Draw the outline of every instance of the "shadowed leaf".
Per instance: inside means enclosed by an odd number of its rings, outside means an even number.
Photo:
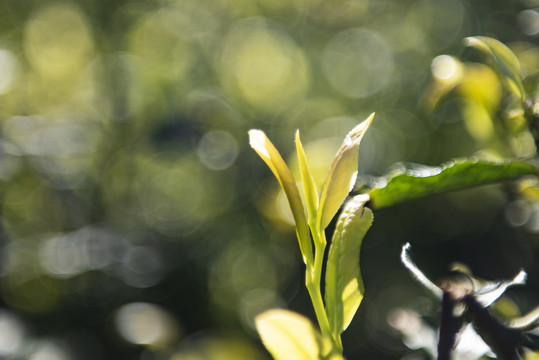
[[[469,37],[464,40],[464,44],[478,49],[490,56],[503,74],[513,86],[515,90],[523,101],[525,97],[525,91],[521,79],[521,69],[520,64],[516,56],[509,48],[499,41],[489,37],[479,36],[474,37]]]
[[[371,199],[370,204],[375,209],[387,207],[431,195],[490,183],[515,179],[527,175],[538,175],[538,170],[534,165],[524,162],[498,162],[482,161],[475,159],[461,159],[449,162],[438,167],[432,167],[408,165],[402,165],[395,171],[384,177],[376,179],[371,186],[362,184],[356,184],[356,188],[352,193],[368,193]]]

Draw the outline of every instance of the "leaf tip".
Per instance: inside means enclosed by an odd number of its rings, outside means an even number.
[[[373,120],[375,114],[374,112],[369,115],[370,116],[355,127],[355,128],[350,131],[350,136],[354,137],[358,135],[362,135],[370,126]]]
[[[249,143],[252,149],[253,148],[259,154],[269,158],[271,156],[270,155],[267,149],[266,143],[267,137],[265,133],[261,130],[257,129],[252,129],[248,131],[249,139]]]
[[[478,43],[479,40],[477,38],[473,37],[467,37],[463,39],[463,42],[464,46],[473,46]]]
[[[248,132],[250,146],[254,148],[256,145],[257,144],[261,142],[265,136],[264,132],[262,130],[256,129],[250,129]]]

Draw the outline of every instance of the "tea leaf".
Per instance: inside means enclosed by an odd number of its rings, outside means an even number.
[[[295,137],[297,153],[301,175],[303,188],[305,197],[308,216],[308,220],[309,224],[313,224],[316,220],[318,209],[319,202],[318,193],[317,187],[311,172],[300,138],[299,129],[296,133],[296,139]]]
[[[474,37],[469,37],[464,40],[465,45],[474,47],[482,51],[491,57],[499,68],[502,73],[514,87],[516,92],[523,101],[525,97],[525,91],[521,79],[521,69],[520,64],[516,56],[509,48],[499,41],[489,37],[479,36]]]
[[[360,183],[352,193],[368,193],[371,199],[370,205],[374,208],[378,209],[391,206],[430,195],[491,183],[515,179],[528,175],[539,175],[538,169],[530,163],[518,161],[491,162],[468,158],[451,161],[438,167],[432,167],[408,165],[402,165],[395,171],[384,177],[376,179],[370,187]]]
[[[273,309],[258,315],[255,320],[257,330],[265,346],[275,360],[317,360],[331,351],[331,345],[327,339],[323,339],[322,335],[317,331],[309,320],[301,315],[287,310]]]
[[[318,221],[321,230],[325,229],[335,215],[349,193],[354,183],[358,165],[358,149],[362,138],[369,127],[374,116],[374,112],[364,121],[358,125],[348,133],[342,145],[338,151],[332,163],[321,193],[319,210],[318,215]]]
[[[313,255],[310,235],[310,231],[308,227],[303,204],[295,181],[288,167],[279,152],[267,137],[263,131],[259,130],[249,130],[250,144],[274,174],[284,191],[287,197],[296,225],[296,231],[304,263],[311,263]]]
[[[330,248],[328,258],[326,276],[326,290],[325,294],[327,311],[331,329],[334,334],[341,334],[348,326],[352,320],[363,298],[364,288],[359,266],[360,250],[363,238],[373,222],[373,213],[369,208],[363,207],[370,197],[364,195],[358,195],[346,203],[337,223]]]

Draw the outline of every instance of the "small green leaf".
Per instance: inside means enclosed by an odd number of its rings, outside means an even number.
[[[321,230],[325,229],[331,221],[333,217],[337,212],[349,193],[357,175],[358,159],[358,149],[362,138],[369,127],[374,116],[374,112],[364,121],[358,125],[348,133],[342,145],[338,151],[331,165],[329,172],[322,189],[318,214],[318,223]]]
[[[258,315],[255,320],[257,330],[265,346],[275,360],[316,360],[328,357],[331,352],[331,341],[322,337],[309,320],[301,315],[287,310],[273,309]],[[336,360],[342,357],[330,357]]]
[[[363,298],[364,288],[359,266],[360,250],[363,238],[373,222],[373,211],[363,206],[370,198],[366,195],[358,195],[346,203],[343,210],[338,219],[329,252],[327,264],[325,289],[326,307],[332,332],[339,335],[346,329],[352,320]]]
[[[520,96],[521,100],[525,100],[525,91],[521,79],[521,66],[516,56],[509,48],[499,41],[489,37],[479,36],[474,37],[469,37],[465,38],[464,42],[466,46],[470,46],[479,49],[491,57],[499,68],[502,73],[514,87],[517,94]]]
[[[513,162],[509,161],[499,162],[483,161],[475,159],[461,159],[449,162],[438,167],[403,165],[396,171],[373,182],[373,186],[358,185],[352,193],[368,193],[371,199],[370,206],[376,209],[392,206],[397,204],[435,194],[491,183],[510,180],[529,175],[539,175],[538,169],[530,163],[518,161]]]
[[[250,145],[258,154],[274,174],[284,191],[287,197],[296,225],[296,232],[304,263],[312,263],[313,254],[310,233],[302,201],[295,181],[288,167],[279,152],[262,130],[249,130]]]
[[[302,182],[305,198],[308,216],[308,221],[310,225],[314,225],[317,215],[319,202],[318,193],[317,187],[311,172],[300,138],[299,130],[298,130],[295,137],[298,160],[301,174]]]

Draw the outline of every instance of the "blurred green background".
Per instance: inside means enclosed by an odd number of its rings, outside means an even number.
[[[433,165],[464,155],[526,158],[535,155],[535,144],[520,115],[511,113],[513,100],[483,56],[461,44],[466,36],[487,35],[508,44],[522,62],[524,81],[529,94],[539,94],[539,0],[236,0],[70,1],[4,0],[0,1],[0,242],[0,359],[62,360],[137,359],[269,359],[253,328],[253,316],[270,307],[287,307],[314,318],[303,282],[303,269],[287,204],[269,170],[248,146],[247,129],[262,128],[293,165],[293,134],[298,127],[318,181],[323,181],[330,161],[343,138],[352,127],[375,111],[377,116],[360,149],[360,174],[381,175],[398,160]],[[439,307],[410,277],[398,260],[401,244],[411,241],[416,261],[435,278],[443,275],[454,260],[467,264],[476,275],[491,279],[512,277],[523,266],[529,273],[528,285],[512,289],[502,301],[504,314],[516,316],[539,304],[539,204],[522,198],[513,185],[494,185],[430,198],[375,213],[375,223],[363,244],[361,263],[366,289],[365,301],[343,340],[348,359],[430,359],[399,331],[421,333],[424,339],[431,339],[435,325]]]

